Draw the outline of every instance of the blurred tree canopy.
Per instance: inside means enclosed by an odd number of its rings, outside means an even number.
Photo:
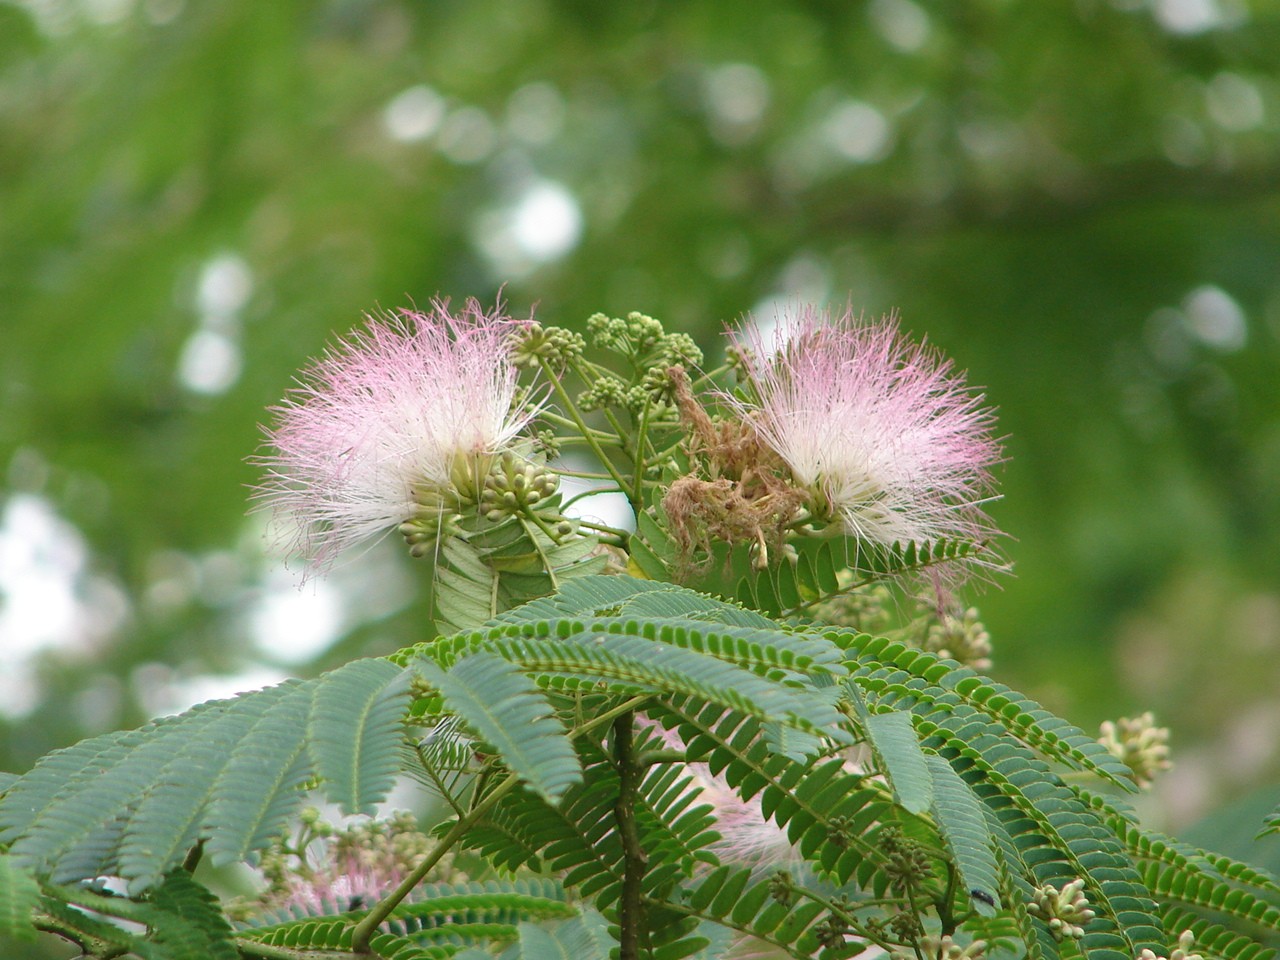
[[[1280,5],[1268,0],[1019,0],[732,3],[594,3],[572,0],[5,0],[0,6],[0,660],[1,769],[21,769],[46,750],[208,694],[220,674],[246,685],[419,639],[423,619],[408,590],[417,571],[391,547],[299,594],[262,549],[262,518],[244,516],[259,426],[303,364],[369,310],[471,295],[571,327],[595,312],[644,311],[694,335],[716,357],[723,323],[800,297],[901,315],[905,327],[943,347],[999,407],[1009,455],[996,515],[1016,574],[976,600],[996,642],[996,674],[1084,724],[1149,708],[1174,729],[1173,819],[1200,814],[1237,786],[1262,782],[1280,769],[1276,657],[1280,639],[1280,390],[1276,389],[1280,294]],[[284,652],[319,604],[344,636],[326,649],[323,628],[306,655]]]

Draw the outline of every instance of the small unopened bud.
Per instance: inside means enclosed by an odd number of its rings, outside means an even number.
[[[1080,939],[1084,934],[1084,926],[1096,916],[1084,892],[1085,880],[1077,878],[1059,889],[1051,884],[1042,885],[1035,890],[1032,901],[1027,907],[1028,913],[1044,921],[1055,939],[1059,941],[1066,939]]]
[[[1099,741],[1115,756],[1131,768],[1137,785],[1145,788],[1150,786],[1156,774],[1173,767],[1169,757],[1169,728],[1156,726],[1153,713],[1148,711],[1135,718],[1120,718],[1117,722],[1107,721],[1102,723]]]
[[[585,340],[577,333],[558,327],[544,327],[534,321],[525,325],[515,340],[511,353],[512,360],[518,366],[536,366],[540,360],[556,366],[562,366],[582,353],[585,348]]]
[[[939,623],[930,626],[923,644],[923,649],[957,661],[976,670],[988,670],[992,667],[990,637],[984,625],[978,618],[977,608],[968,608],[960,618],[946,613]]]
[[[1149,949],[1144,948],[1138,955],[1136,960],[1204,960],[1202,955],[1192,952],[1194,944],[1194,935],[1192,930],[1186,929],[1179,937],[1177,947],[1173,950],[1168,958],[1159,956]]]

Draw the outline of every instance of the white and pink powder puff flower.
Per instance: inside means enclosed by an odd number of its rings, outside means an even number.
[[[268,452],[255,460],[268,474],[254,494],[261,509],[271,509],[283,527],[279,535],[292,550],[323,570],[347,547],[382,535],[457,494],[460,483],[482,482],[490,459],[510,448],[537,413],[537,403],[516,405],[518,372],[510,359],[508,341],[517,323],[497,309],[489,314],[472,298],[458,314],[450,313],[448,301],[434,301],[430,312],[403,310],[397,315],[369,316],[366,327],[334,346],[315,362],[275,413],[275,426],[266,430]]]
[[[993,498],[991,469],[1001,458],[1000,444],[992,436],[994,417],[949,361],[930,348],[904,338],[893,318],[867,324],[848,311],[833,319],[828,310],[806,305],[780,316],[774,339],[753,326],[735,335],[755,402],[731,401],[753,423],[763,441],[785,461],[795,481],[813,495],[813,511],[821,518],[839,521],[845,532],[869,544],[930,543],[944,538],[983,542],[996,533],[982,507]]]

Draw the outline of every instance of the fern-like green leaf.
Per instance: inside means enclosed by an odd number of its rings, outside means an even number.
[[[759,628],[777,631],[778,625],[766,617],[740,605],[715,599],[691,590],[679,588],[672,590],[640,593],[624,603],[618,611],[620,616],[664,620],[680,620],[703,621],[738,626]]]
[[[553,595],[530,601],[498,615],[492,622],[517,624],[577,617],[591,618],[616,613],[626,602],[650,593],[669,594],[682,591],[676,585],[660,581],[640,579],[628,576],[610,576],[596,575],[577,578],[566,583]],[[712,605],[719,601],[708,600]]]
[[[931,775],[931,770],[919,745],[909,713],[898,711],[870,714],[861,718],[869,739],[886,773],[896,798],[911,813],[919,814],[929,810],[933,803],[936,774]]]
[[[717,658],[655,640],[624,634],[621,625],[610,624],[606,630],[563,631],[569,635],[559,639],[545,638],[504,637],[490,641],[487,647],[527,671],[559,675],[574,684],[608,682],[623,692],[651,691],[693,695],[763,719],[779,720],[848,741],[841,725],[842,718],[829,698],[762,677]]]
[[[1127,790],[1135,790],[1131,770],[1097,741],[1073,725],[1055,716],[1035,702],[1008,688],[955,663],[897,641],[840,631],[827,631],[824,635],[841,646],[859,662],[871,667],[895,668],[933,688],[930,699],[940,704],[962,703],[994,720],[1012,734],[1044,754],[1075,769],[1089,772]]]
[[[238,960],[240,955],[233,942],[231,929],[216,898],[206,889],[194,881],[186,871],[178,870],[170,873],[151,893],[150,904],[154,909],[148,912],[154,939],[173,960]]]
[[[470,628],[485,622],[499,611],[497,574],[483,562],[476,548],[458,538],[451,538],[444,543],[436,565],[432,593],[437,623],[442,632]]]
[[[986,814],[980,801],[947,761],[931,753],[924,758],[932,781],[933,814],[940,833],[946,843],[972,904],[980,915],[993,916],[999,907],[999,889],[998,868],[993,849],[993,842],[986,820]]]
[[[428,660],[421,661],[416,667],[424,678],[440,691],[447,705],[474,731],[493,746],[506,764],[541,796],[554,804],[581,776],[576,754],[561,723],[537,685],[516,666],[490,653],[478,651],[457,661],[447,670]]]
[[[1157,862],[1148,862],[1141,867],[1144,880],[1154,894],[1245,920],[1273,931],[1280,931],[1280,909],[1244,888],[1233,886],[1220,879],[1203,873],[1188,871]]]
[[[838,960],[854,956],[866,949],[866,943],[851,941],[838,945],[824,946],[818,935],[818,927],[829,915],[823,904],[804,897],[804,885],[798,878],[790,877],[790,896],[780,900],[773,896],[774,878],[757,878],[748,869],[726,866],[713,871],[694,886],[686,897],[668,905],[670,909],[690,917],[713,922],[743,935],[747,935],[797,960]]]
[[[286,948],[305,956],[309,952],[343,954],[350,954],[355,926],[354,919],[317,919],[282,925],[265,931],[251,930],[241,932],[241,940]],[[450,960],[458,952],[454,946],[423,946],[409,938],[381,932],[370,937],[370,954],[382,960]]]
[[[1166,908],[1162,916],[1164,927],[1174,938],[1188,929],[1194,935],[1195,953],[1225,960],[1274,960],[1277,952],[1274,947],[1266,946],[1251,937],[1229,930],[1222,926],[1180,907],[1172,906]]]
[[[115,853],[124,825],[124,817],[150,786],[159,780],[178,744],[189,737],[199,737],[216,725],[231,701],[203,704],[180,716],[142,729],[132,736],[108,742],[105,749],[95,754],[92,767],[72,775],[30,819],[23,833],[14,842],[10,852],[57,883],[116,873]],[[2,801],[6,805],[19,803],[25,795],[18,783]]]
[[[33,914],[39,902],[41,893],[39,885],[34,876],[11,857],[0,853],[0,943],[7,941],[34,941],[36,932],[33,926]]]
[[[230,759],[234,746],[245,737],[273,703],[289,693],[289,686],[267,689],[229,704],[198,736],[186,737],[172,748],[170,759],[130,813],[123,828],[118,854],[119,874],[129,881],[130,892],[137,894],[158,882],[160,877],[181,862],[200,837],[209,800]]]
[[[1018,707],[992,715],[965,702],[939,682],[953,671],[950,664],[898,645],[859,638],[852,643],[861,664],[852,677],[879,705],[912,708],[925,747],[941,754],[999,818],[1017,847],[1018,858],[1034,872],[1035,882],[1061,886],[1080,876],[1090,881],[1088,896],[1098,914],[1079,943],[1085,953],[1109,960],[1129,960],[1143,949],[1162,947],[1163,937],[1150,895],[1122,846],[1096,813],[1054,775],[1021,740],[1023,728],[1011,718],[1023,716]]]
[[[372,814],[391,789],[399,766],[399,750],[403,737],[403,717],[407,706],[409,673],[384,660],[357,660],[320,677],[312,697],[307,744],[312,762],[328,796],[346,814]]]
[[[206,813],[207,853],[215,867],[243,860],[279,835],[290,816],[302,803],[301,787],[314,775],[305,747],[304,733],[310,712],[311,684],[285,685],[284,693],[278,694],[263,715],[233,747],[225,767],[212,792]]]

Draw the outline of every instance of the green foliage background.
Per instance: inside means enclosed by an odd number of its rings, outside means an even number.
[[[95,641],[42,654],[40,706],[1,728],[0,769],[21,770],[50,748],[147,718],[142,695],[161,662],[178,678],[239,670],[260,655],[248,641],[246,615],[268,567],[244,510],[259,422],[302,364],[370,308],[502,292],[512,311],[575,327],[593,312],[641,310],[695,335],[714,357],[721,325],[770,298],[804,296],[888,312],[950,353],[999,408],[1009,456],[996,515],[1017,575],[978,600],[997,645],[997,676],[1089,728],[1104,717],[1151,708],[1172,727],[1181,788],[1200,783],[1208,794],[1180,810],[1195,813],[1280,770],[1275,659],[1280,642],[1280,390],[1276,390],[1280,303],[1280,6],[1271,2],[926,2],[606,4],[545,0],[0,2],[0,495],[41,494],[88,539],[92,569],[128,601],[119,627]],[[177,374],[182,353],[202,323],[196,295],[203,269],[229,255],[252,271],[251,296],[226,330],[244,365],[230,388],[208,396],[185,388]],[[525,270],[487,257],[503,212],[540,178],[567,187],[582,211],[582,237],[566,256]],[[306,671],[419,640],[422,610],[404,606],[352,624],[350,635]],[[420,142],[397,142],[383,124],[389,103],[420,84],[440,97],[441,127]],[[1244,313],[1243,345],[1212,324],[1225,301]],[[1187,30],[1186,9],[1216,11],[1218,19]]]

